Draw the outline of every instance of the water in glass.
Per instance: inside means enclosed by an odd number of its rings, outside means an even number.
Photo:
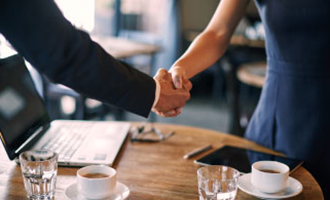
[[[20,154],[20,159],[22,174],[27,195],[28,199],[39,200],[54,199],[55,193],[57,174],[57,154],[49,151],[28,151]]]
[[[35,174],[28,172],[23,173],[23,178],[25,187],[27,192],[27,196],[31,199],[53,199],[55,190],[55,186],[56,182],[57,172],[53,170],[54,171],[45,172],[42,174]]]
[[[208,166],[200,168],[197,172],[198,178],[199,200],[234,200],[236,196],[237,190],[237,185],[239,173],[236,169],[230,167],[224,166]]]

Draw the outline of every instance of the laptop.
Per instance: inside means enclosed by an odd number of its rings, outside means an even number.
[[[35,87],[34,83],[22,57],[15,55],[10,57],[0,60],[0,137],[9,158],[18,162],[18,157],[21,152],[32,149],[38,149],[51,150],[57,152],[59,156],[58,162],[59,166],[84,166],[94,164],[102,164],[112,166],[119,151],[126,138],[130,128],[130,122],[93,121],[75,120],[57,120],[51,121],[44,104]]]

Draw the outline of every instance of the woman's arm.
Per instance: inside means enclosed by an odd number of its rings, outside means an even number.
[[[237,25],[243,16],[248,5],[250,0],[221,0],[218,7],[209,23],[205,29],[192,43],[188,49],[172,66],[170,70],[172,74],[173,80],[177,87],[181,87],[182,82],[182,78],[190,78],[209,67],[221,57],[227,49],[229,44],[230,39],[232,35],[235,30]],[[179,81],[179,84],[175,83]]]

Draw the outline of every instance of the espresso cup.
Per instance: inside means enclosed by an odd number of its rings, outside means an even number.
[[[252,164],[251,182],[254,187],[260,191],[264,193],[276,193],[281,191],[286,188],[289,176],[289,172],[290,170],[288,166],[282,163],[275,161],[259,161]]]
[[[116,170],[110,167],[103,165],[91,165],[82,168],[77,171],[77,189],[80,194],[89,199],[101,199],[109,197],[111,194],[115,192],[117,175]]]

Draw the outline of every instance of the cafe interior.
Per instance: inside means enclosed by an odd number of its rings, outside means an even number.
[[[232,146],[241,149],[248,149],[282,157],[286,155],[244,139],[245,131],[259,100],[266,77],[267,69],[267,59],[265,45],[265,31],[254,1],[250,1],[246,11],[233,34],[226,53],[209,68],[190,79],[193,86],[190,99],[182,109],[182,113],[176,117],[161,117],[152,112],[145,118],[122,109],[85,96],[63,85],[54,83],[34,69],[27,61],[26,63],[35,85],[37,91],[41,97],[51,120],[74,120],[130,123],[131,129],[110,166],[117,170],[117,191],[120,183],[121,196],[109,197],[104,199],[158,199],[201,199],[199,177],[202,172],[195,173],[208,161],[198,160],[225,146]],[[76,28],[85,31],[109,53],[116,58],[153,77],[159,68],[169,69],[172,65],[188,48],[193,41],[205,28],[211,19],[220,1],[216,0],[91,0],[55,0],[63,14]],[[242,179],[235,194],[227,199],[257,199],[261,198],[280,199],[324,199],[322,188],[311,172],[299,163],[290,171],[289,186],[280,193],[266,193],[256,192],[248,180],[248,185]],[[19,165],[8,159],[5,151],[1,146],[0,177],[0,199],[24,199],[26,195]],[[75,187],[78,167],[58,166],[55,199],[80,199]],[[0,35],[0,59],[5,58],[16,53],[6,39]],[[135,133],[140,134],[140,139],[133,138]],[[250,162],[246,174],[252,168]],[[232,164],[225,161],[220,165]],[[230,159],[236,159],[234,153]],[[143,138],[141,132],[146,133]]]
[[[100,119],[138,121],[150,121],[190,125],[211,129],[242,136],[259,98],[263,80],[265,75],[266,58],[263,39],[264,35],[257,10],[252,2],[237,29],[231,45],[225,56],[204,72],[192,78],[193,88],[191,92],[191,98],[183,109],[182,114],[174,118],[164,118],[151,114],[148,119],[139,116],[85,97],[65,89],[61,90],[58,86],[46,83],[43,91],[48,109],[52,119]],[[121,1],[109,0],[87,1],[83,3],[76,10],[76,0],[67,1],[57,0],[59,5],[68,19],[72,19],[72,23],[93,35],[104,37],[109,36],[145,44],[149,50],[141,51],[139,46],[118,47],[118,52],[122,51],[126,56],[120,56],[122,60],[130,64],[134,67],[152,76],[161,68],[169,69],[175,60],[186,50],[193,40],[206,26],[216,9],[219,1],[210,1],[206,4],[200,1],[182,1],[178,2],[162,0],[157,1],[145,0],[138,1],[134,0],[125,0]],[[118,41],[117,46],[123,45]]]

